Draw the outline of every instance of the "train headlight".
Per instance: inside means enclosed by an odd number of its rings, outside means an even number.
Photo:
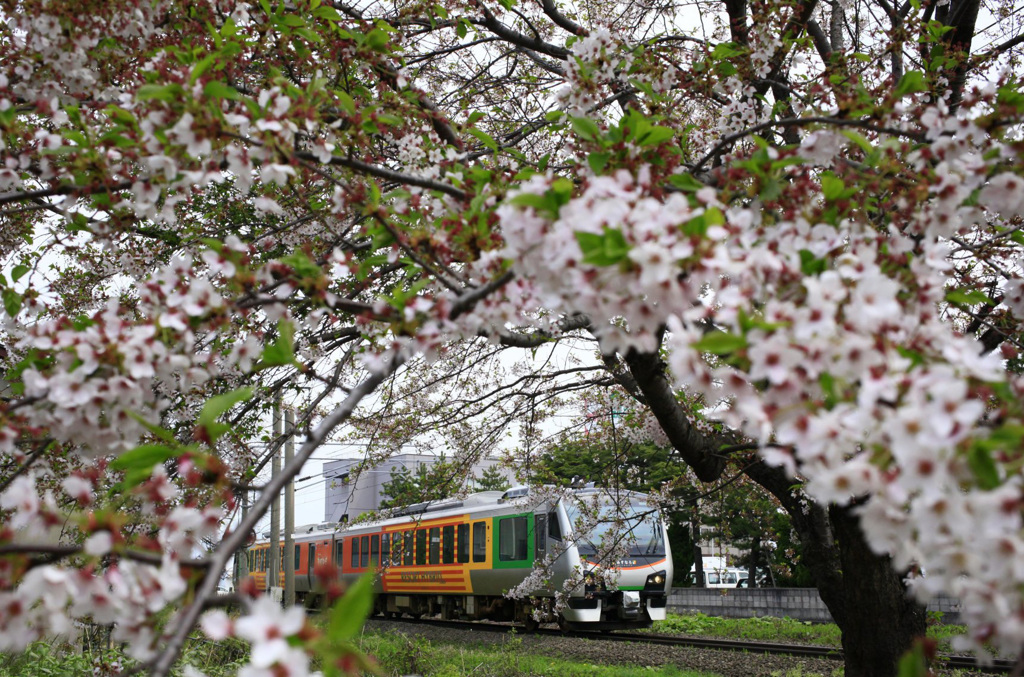
[[[658,571],[648,576],[646,580],[645,587],[661,587],[664,585],[666,578],[666,571]]]

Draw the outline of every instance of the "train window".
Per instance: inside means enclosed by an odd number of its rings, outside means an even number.
[[[343,564],[343,548],[344,542],[342,539],[338,539],[335,542],[334,564],[340,569]]]
[[[414,535],[412,531],[405,531],[403,535],[403,564],[409,566],[413,564],[414,560]]]
[[[402,562],[402,533],[396,532],[392,535],[391,550],[391,556],[390,561],[393,566],[399,566]]]
[[[457,528],[457,560],[460,564],[469,562],[470,547],[469,532],[469,524],[460,524]]]
[[[546,542],[547,530],[547,514],[536,514],[534,520],[535,559],[542,559],[545,554],[547,546]]]
[[[548,537],[554,540],[560,541],[563,539],[558,520],[558,515],[556,511],[552,511],[548,513]]]
[[[391,539],[390,534],[383,534],[381,537],[381,554],[380,565],[386,566],[390,564],[392,555],[391,552]]]
[[[372,564],[376,566],[380,564],[380,539],[379,535],[372,535],[370,539],[370,559]]]
[[[445,564],[450,564],[454,562],[455,558],[455,545],[454,541],[455,537],[455,526],[445,526],[442,530],[442,562]]]
[[[482,562],[486,561],[486,554],[487,550],[486,543],[486,522],[482,521],[478,521],[473,524],[473,562]]]
[[[297,544],[294,547],[293,567],[292,571],[299,571],[301,564],[301,545]]]
[[[430,542],[429,557],[429,564],[433,565],[439,563],[440,559],[440,528],[434,527],[429,529],[429,538]]]
[[[359,537],[352,537],[350,540],[351,553],[350,558],[350,564],[352,568],[359,568]]]
[[[310,544],[308,552],[307,563],[307,574],[312,575],[314,572],[316,565],[316,548],[315,544]]]
[[[526,516],[504,518],[499,520],[499,561],[517,561],[527,559],[527,545],[528,541],[527,530],[527,520]]]
[[[362,536],[360,539],[360,567],[366,568],[365,567],[369,566],[370,555],[369,544],[369,536]]]
[[[416,550],[415,563],[418,565],[422,565],[426,564],[427,546],[427,529],[416,529]]]

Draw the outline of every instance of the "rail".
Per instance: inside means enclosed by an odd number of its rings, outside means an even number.
[[[531,633],[539,635],[571,637],[596,641],[644,643],[668,646],[678,646],[711,650],[732,651],[843,661],[843,652],[839,648],[810,645],[716,639],[647,633],[561,631],[552,629],[541,628]],[[973,656],[941,654],[937,659],[935,667],[945,669],[958,669],[998,674],[1011,673],[1016,661],[996,658],[988,665],[979,664]],[[450,621],[431,619],[400,618],[388,621],[410,624],[423,624],[454,629],[503,633],[515,628],[516,632],[525,632],[522,627],[506,623],[458,621]],[[371,622],[385,620],[370,617]]]

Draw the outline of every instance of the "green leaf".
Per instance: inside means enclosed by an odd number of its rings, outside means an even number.
[[[209,81],[204,88],[204,96],[208,98],[217,100],[222,99],[237,100],[241,98],[241,94],[231,86],[219,81]]]
[[[466,21],[460,20],[456,25],[456,33],[459,38],[464,38],[467,34],[468,30]]]
[[[10,288],[4,288],[0,294],[2,297],[4,308],[9,317],[14,318],[20,310],[22,303],[22,296],[14,290]]]
[[[821,179],[822,192],[825,198],[830,201],[838,199],[842,194],[845,187],[843,180],[830,173],[825,173]]]
[[[480,111],[474,111],[468,115],[466,125],[473,125],[478,121],[486,116],[486,114]]]
[[[987,446],[983,444],[976,444],[971,446],[968,453],[968,464],[978,483],[979,487],[985,490],[990,490],[999,486],[1000,482],[998,469]]]
[[[571,124],[572,128],[577,135],[586,140],[594,141],[601,136],[601,131],[598,125],[591,119],[584,117],[578,117],[570,116]]]
[[[291,254],[280,259],[280,262],[292,268],[296,277],[318,277],[322,276],[323,272],[319,266],[302,251],[296,251]]]
[[[837,391],[834,377],[829,372],[824,372],[819,377],[819,383],[822,389],[824,396],[826,409],[830,410],[834,408],[838,401]]]
[[[869,140],[861,134],[851,130],[843,130],[841,133],[861,148],[864,153],[869,155],[874,153],[875,149]]]
[[[584,255],[582,262],[597,266],[608,266],[617,264],[628,257],[629,246],[620,230],[605,227],[602,235],[576,231],[575,235],[578,243]]]
[[[342,16],[337,10],[330,6],[326,5],[320,5],[313,11],[313,15],[318,18],[325,19],[329,21],[336,22],[342,21]]]
[[[137,470],[146,469],[150,471],[157,464],[179,455],[181,450],[167,445],[155,444],[148,444],[136,447],[120,455],[111,462],[109,467],[115,470]]]
[[[639,143],[641,146],[656,145],[672,139],[675,133],[673,129],[663,126],[655,126],[640,139]]]
[[[127,410],[126,414],[141,425],[156,437],[169,444],[177,444],[177,440],[172,432],[150,422],[137,413]]]
[[[294,33],[304,39],[308,42],[316,44],[319,44],[323,42],[323,38],[317,33],[304,26],[302,27],[298,27],[294,29]]]
[[[147,100],[156,99],[170,102],[178,100],[183,96],[184,91],[180,84],[175,83],[164,85],[149,84],[141,86],[136,92],[136,98],[139,100]]]
[[[595,152],[588,155],[587,162],[592,171],[596,174],[601,174],[610,160],[611,154],[606,152]]]
[[[273,344],[266,346],[255,369],[260,370],[277,366],[298,365],[294,351],[294,325],[290,322],[282,320],[278,324],[278,334]]]
[[[908,71],[901,77],[894,90],[894,97],[899,98],[914,93],[927,91],[928,88],[923,74],[918,71]]]
[[[783,186],[781,182],[773,177],[768,177],[763,181],[759,195],[763,201],[768,202],[778,199],[782,194]]]
[[[111,105],[106,108],[106,113],[112,120],[125,127],[134,128],[136,124],[136,119],[131,113],[119,107]]]
[[[992,305],[993,301],[987,294],[978,290],[966,289],[954,289],[947,292],[945,297],[947,301],[955,305],[970,306],[980,304]]]
[[[716,60],[726,59],[741,55],[744,51],[742,47],[736,43],[730,42],[726,42],[717,44],[711,53],[711,57]]]
[[[710,225],[708,222],[705,214],[700,214],[683,223],[682,230],[687,237],[701,236],[705,235]]]
[[[343,108],[350,114],[355,114],[356,110],[355,102],[351,95],[344,91],[339,89],[340,90],[335,90],[335,94],[338,100],[339,105]]]
[[[373,590],[374,572],[368,571],[363,575],[349,588],[344,596],[336,602],[330,613],[327,632],[330,641],[337,643],[344,642],[355,637],[360,631],[373,606],[374,595]]]
[[[249,400],[253,395],[253,389],[247,386],[219,395],[215,396],[206,402],[197,420],[197,425],[209,428],[216,423],[218,418],[238,403]]]
[[[509,203],[516,206],[525,207],[531,207],[540,212],[550,213],[554,206],[551,199],[546,196],[533,193],[522,193],[510,199]]]
[[[207,56],[195,65],[190,76],[190,83],[193,83],[197,80],[215,63],[216,56],[212,54]]]
[[[714,331],[705,335],[692,346],[698,351],[718,355],[725,355],[733,353],[747,347],[747,340],[745,336],[731,334],[720,331]]]
[[[551,185],[550,192],[556,196],[558,205],[560,206],[567,203],[571,198],[574,187],[573,181],[565,177],[559,177],[554,180]]]
[[[916,641],[913,647],[901,656],[898,662],[897,677],[926,677],[933,673],[929,670],[927,658],[922,645],[920,641]]]
[[[488,134],[476,128],[468,128],[466,131],[471,135],[481,141],[486,147],[495,152],[497,152],[499,147],[494,138]]]
[[[681,174],[674,174],[669,177],[668,181],[673,187],[686,192],[695,192],[706,186],[689,173],[683,173]]]
[[[805,275],[812,276],[817,276],[824,272],[827,268],[827,264],[825,260],[816,258],[814,254],[809,250],[805,249],[801,249],[799,253],[801,261],[801,270]]]
[[[14,266],[11,272],[11,276],[12,282],[16,282],[22,277],[29,272],[30,268],[28,266],[21,264]]]
[[[896,346],[896,352],[900,355],[911,362],[910,370],[926,363],[924,355],[920,352],[904,346]]]
[[[374,28],[366,37],[366,44],[376,51],[384,51],[389,39],[387,33],[379,28]]]

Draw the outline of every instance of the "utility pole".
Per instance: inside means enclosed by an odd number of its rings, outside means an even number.
[[[237,592],[242,584],[249,575],[248,558],[249,545],[248,541],[235,554],[236,565],[235,570],[234,590]],[[248,511],[248,489],[242,491],[241,498],[241,521],[244,522]]]
[[[293,606],[295,602],[295,587],[294,574],[297,563],[294,556],[295,504],[295,487],[294,475],[285,488],[285,532],[284,536],[285,552],[284,581],[284,602],[286,606]],[[285,466],[289,467],[294,457],[294,413],[290,407],[285,413],[285,432],[287,436],[284,449]]]
[[[271,523],[269,564],[268,571],[268,590],[279,586],[281,557],[280,552],[280,520],[281,504],[280,495],[277,495],[271,507]],[[282,426],[280,396],[277,395],[273,408],[273,443],[277,443],[281,436]],[[274,453],[272,460],[272,478],[276,478],[281,469],[280,447]]]

